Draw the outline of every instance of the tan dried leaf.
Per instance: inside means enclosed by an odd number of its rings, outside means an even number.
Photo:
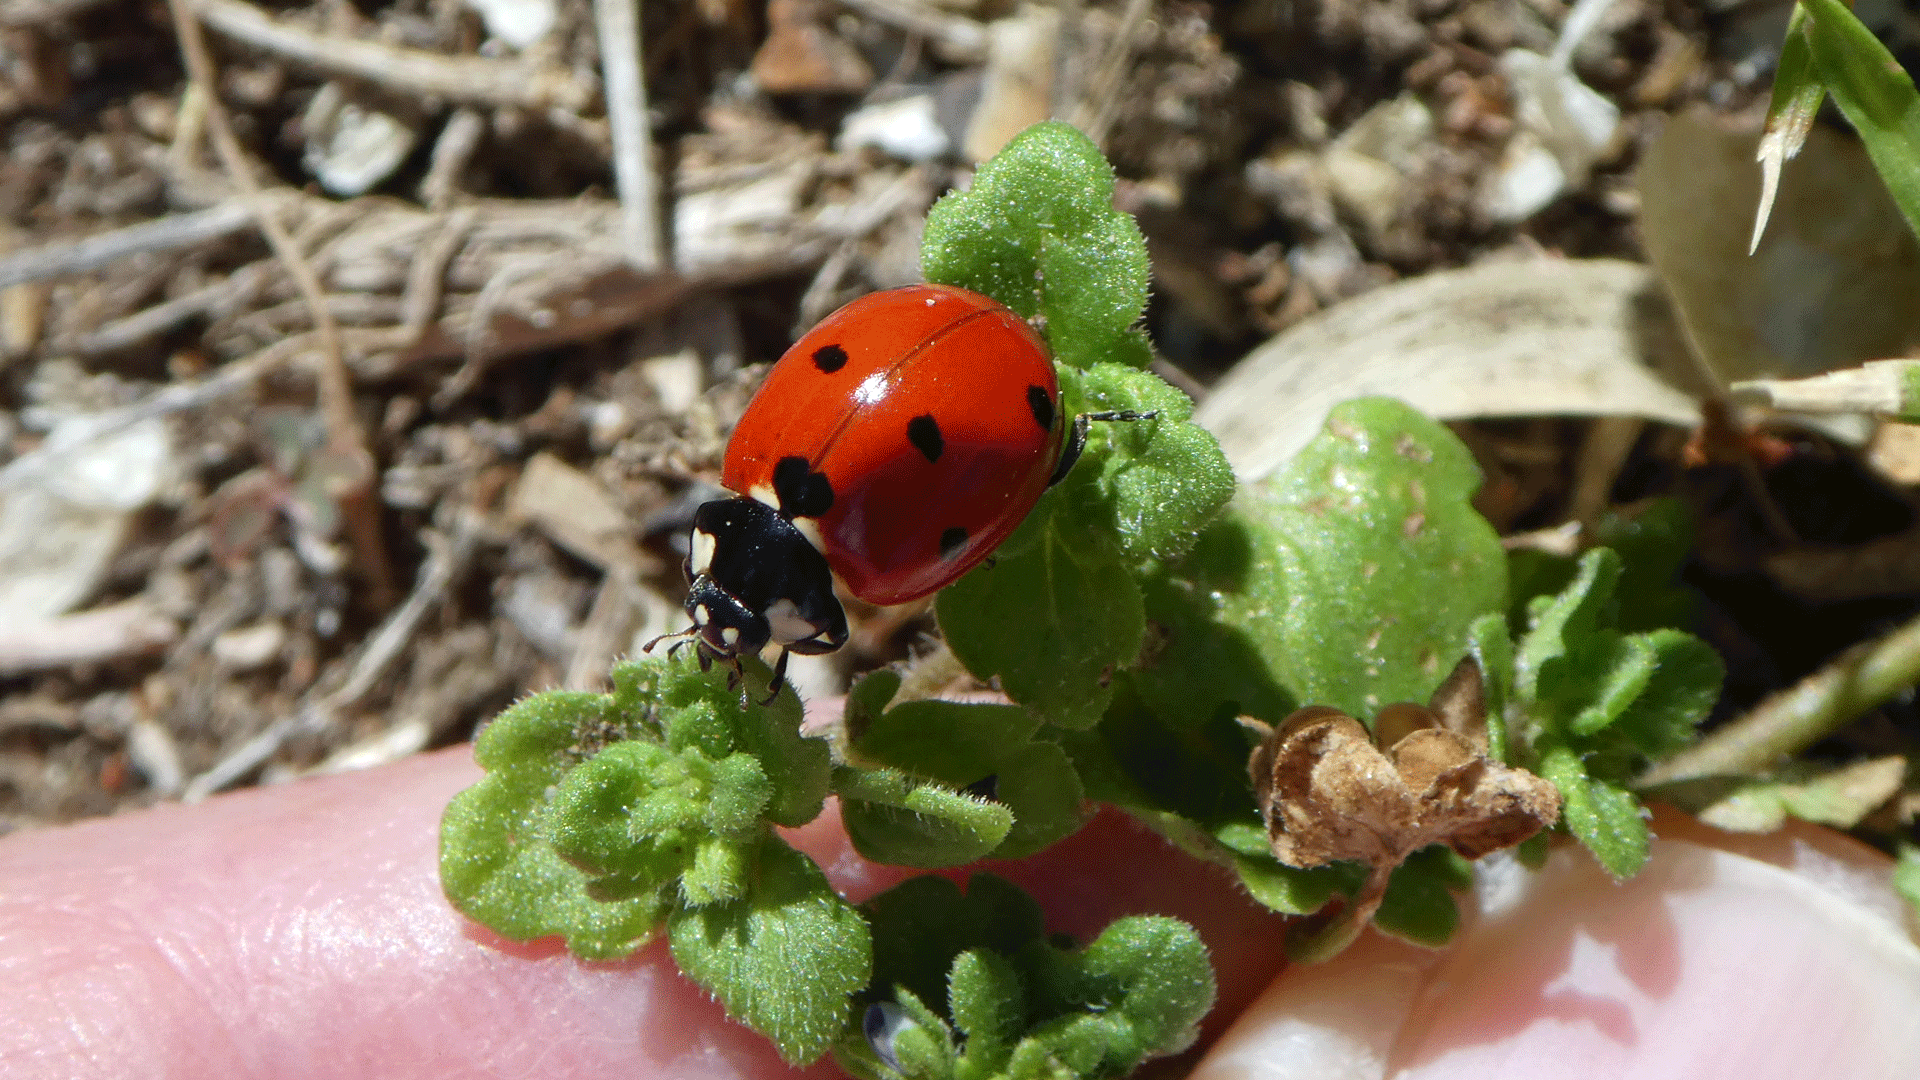
[[[1443,842],[1470,860],[1522,841],[1558,819],[1562,799],[1551,783],[1531,773],[1493,761],[1484,755],[1484,717],[1478,668],[1469,659],[1456,669],[1428,706],[1397,704],[1382,709],[1377,725],[1395,741],[1383,752],[1361,722],[1330,707],[1303,707],[1265,736],[1248,763],[1275,858],[1288,865],[1307,869],[1340,860],[1359,860],[1372,868],[1369,883],[1354,900],[1355,918],[1370,918],[1390,874],[1410,853]]]

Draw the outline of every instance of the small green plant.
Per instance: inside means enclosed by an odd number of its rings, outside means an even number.
[[[1614,624],[1621,560],[1595,551],[1536,600],[1517,643],[1508,631],[1509,565],[1496,536],[1468,502],[1479,478],[1466,449],[1444,428],[1391,400],[1349,402],[1274,484],[1239,492],[1211,435],[1189,424],[1186,398],[1143,370],[1151,350],[1136,327],[1147,291],[1145,246],[1130,219],[1112,209],[1112,174],[1091,143],[1069,126],[1033,127],[930,214],[922,266],[930,280],[973,288],[1044,322],[1070,411],[1157,410],[1157,420],[1097,426],[1084,458],[987,563],[938,595],[936,612],[952,656],[1010,698],[1002,706],[911,699],[898,672],[873,672],[849,693],[842,742],[803,737],[792,691],[761,707],[770,673],[749,660],[745,695],[687,657],[620,663],[611,695],[550,692],[522,701],[481,734],[475,752],[488,775],[449,806],[442,832],[442,883],[459,909],[515,940],[558,935],[581,957],[621,957],[664,930],[676,964],[796,1064],[829,1052],[859,1077],[1111,1077],[1188,1044],[1215,991],[1203,944],[1191,928],[1165,917],[1124,918],[1084,945],[1049,938],[1037,905],[1010,883],[977,874],[963,895],[945,878],[918,877],[856,908],[774,830],[812,820],[833,793],[854,846],[870,860],[930,870],[1032,854],[1075,832],[1098,803],[1117,806],[1234,874],[1270,909],[1303,915],[1386,879],[1373,922],[1414,941],[1444,942],[1488,830],[1416,836],[1369,867],[1340,854],[1305,868],[1283,863],[1248,769],[1262,735],[1305,704],[1372,719],[1411,715],[1395,702],[1426,701],[1469,656],[1484,698],[1435,697],[1463,731],[1439,740],[1461,769],[1539,770],[1554,786],[1532,800],[1547,820],[1563,800],[1571,829],[1617,874],[1632,873],[1646,849],[1637,804],[1622,785],[1641,763],[1686,738],[1718,688],[1717,659],[1683,633]]]

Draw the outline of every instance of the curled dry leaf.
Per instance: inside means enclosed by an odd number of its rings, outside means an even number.
[[[1305,869],[1347,859],[1368,864],[1370,876],[1342,920],[1357,931],[1377,909],[1393,869],[1413,852],[1443,842],[1470,860],[1521,842],[1558,819],[1561,803],[1558,791],[1545,779],[1487,758],[1480,670],[1470,657],[1462,661],[1428,705],[1389,704],[1375,720],[1382,736],[1393,740],[1384,751],[1361,722],[1327,706],[1301,708],[1275,729],[1244,717],[1242,722],[1264,733],[1263,741],[1250,756],[1249,767],[1275,858],[1288,865]]]

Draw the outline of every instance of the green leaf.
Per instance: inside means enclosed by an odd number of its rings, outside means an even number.
[[[1383,931],[1408,942],[1430,948],[1439,948],[1450,942],[1459,922],[1459,912],[1454,893],[1472,887],[1472,864],[1444,845],[1436,845],[1415,853],[1394,870],[1381,903],[1374,916],[1374,925]]]
[[[692,655],[681,661],[643,660],[617,664],[613,672],[616,701],[633,702],[627,707],[641,714],[656,712],[666,747],[677,750],[696,748],[706,757],[717,760],[737,750],[750,754],[758,761],[772,788],[762,814],[774,824],[797,828],[818,816],[828,789],[831,753],[825,739],[801,736],[802,707],[796,695],[782,692],[770,705],[760,706],[771,672],[755,658],[745,663],[747,704],[743,705],[741,688],[728,687],[727,673],[720,667],[701,673]]]
[[[1709,644],[1680,630],[1664,629],[1634,636],[1646,643],[1654,658],[1654,668],[1641,693],[1617,719],[1615,729],[1638,753],[1655,758],[1681,750],[1693,742],[1699,724],[1706,719],[1717,701],[1725,673],[1724,661]]]
[[[1695,548],[1695,530],[1690,510],[1680,499],[1663,498],[1650,501],[1629,514],[1608,510],[1593,524],[1593,545],[1609,548],[1621,557],[1622,571],[1616,594],[1615,628],[1630,633],[1693,624],[1696,606],[1693,591],[1677,583],[1678,575]]]
[[[1204,831],[1230,822],[1258,822],[1246,766],[1252,743],[1230,708],[1221,708],[1203,723],[1176,725],[1135,698],[1125,683],[1091,739],[1068,738],[1063,742],[1084,774],[1089,774],[1096,798],[1134,811],[1177,813]]]
[[[558,934],[576,955],[600,959],[625,956],[647,940],[666,914],[667,900],[657,891],[607,901],[589,894],[589,875],[562,859],[548,840],[548,790],[575,764],[581,751],[609,733],[622,730],[622,721],[604,695],[551,691],[525,699],[495,720],[476,741],[476,757],[489,771],[480,782],[453,798],[442,820],[440,866],[442,885],[454,907],[509,939],[525,941]]]
[[[1539,693],[1542,700],[1560,700],[1572,706],[1566,728],[1576,736],[1593,736],[1613,723],[1648,688],[1658,662],[1652,642],[1645,635],[1624,636],[1612,631],[1597,631],[1576,651],[1548,662],[1540,670]]]
[[[890,769],[861,769],[842,767],[834,772],[834,788],[841,798],[842,820],[856,850],[871,861],[927,869],[961,865],[987,856],[1009,835],[1014,815],[1004,806]]]
[[[881,712],[897,690],[901,677],[894,671],[879,670],[861,679],[849,694],[846,721],[852,751],[860,761],[895,767],[914,774],[938,779],[956,787],[966,787],[997,772],[1010,751],[1029,742],[1042,722],[1032,712],[1015,706],[923,700],[906,702]]]
[[[567,773],[554,788],[547,833],[560,855],[593,874],[622,879],[615,887],[623,894],[666,886],[691,864],[697,846],[718,835],[737,843],[752,840],[770,787],[755,758],[736,753],[716,764],[691,748],[679,754],[650,742],[630,741],[614,744]]]
[[[1097,721],[1109,698],[1112,672],[1136,659],[1145,628],[1140,590],[1124,567],[1110,559],[1079,560],[1056,532],[1043,526],[1039,542],[1029,549],[980,566],[937,595],[935,611],[953,654],[978,678],[998,678],[1002,690],[1013,700],[1037,710],[1051,722],[1068,727],[1088,727]]]
[[[1152,420],[1093,423],[1082,459],[1061,484],[1059,494],[1076,520],[1103,522],[1102,534],[1116,538],[1122,557],[1131,561],[1175,558],[1191,546],[1201,529],[1219,513],[1234,493],[1234,475],[1213,434],[1187,421],[1193,408],[1187,396],[1154,375],[1118,364],[1100,364],[1083,373],[1063,368],[1063,399],[1073,413],[1128,411],[1158,413]]]
[[[871,923],[874,943],[874,977],[865,997],[869,1000],[890,1000],[901,986],[941,1014],[948,1014],[948,978],[954,958],[969,950],[986,949],[1009,957],[1042,938],[1045,923],[1040,908],[1022,889],[988,873],[972,875],[965,894],[951,880],[928,876],[913,878],[870,899],[860,907]]]
[[[1364,875],[1355,872],[1355,866],[1343,864],[1307,869],[1287,866],[1270,857],[1249,856],[1235,852],[1234,865],[1242,883],[1254,899],[1271,910],[1284,914],[1310,914],[1321,909],[1337,892],[1352,892]]]
[[[1031,713],[1019,707],[924,700],[903,703],[876,715],[871,702],[892,696],[899,676],[878,672],[864,680],[850,697],[848,726],[853,754],[862,762],[894,767],[915,776],[984,795],[1011,810],[1013,824],[990,857],[1022,859],[1077,831],[1090,814],[1078,773],[1064,751],[1054,743],[1032,740],[1040,721]]]
[[[1507,718],[1508,705],[1512,695],[1514,650],[1504,616],[1489,613],[1480,617],[1469,626],[1468,652],[1474,657],[1481,670],[1486,717],[1487,756],[1497,762],[1510,764]]]
[[[1773,778],[1714,776],[1663,784],[1642,793],[1696,813],[1702,822],[1731,831],[1763,833],[1777,830],[1790,817],[1843,829],[1850,829],[1901,791],[1907,772],[1906,757],[1891,755],[1838,768],[1819,770],[1795,764]]]
[[[1182,732],[1216,724],[1220,716],[1248,715],[1276,725],[1299,706],[1280,682],[1262,649],[1256,624],[1238,617],[1257,609],[1242,599],[1251,589],[1256,568],[1255,545],[1268,537],[1243,515],[1230,512],[1201,532],[1192,550],[1174,565],[1152,567],[1141,580],[1148,629],[1140,663],[1121,677],[1159,727]],[[1229,769],[1244,774],[1245,741]],[[1260,562],[1264,568],[1271,561],[1263,549]]]
[[[1762,166],[1763,183],[1748,254],[1757,249],[1777,194],[1779,178],[1785,162],[1798,154],[1809,134],[1825,94],[1804,30],[1805,9],[1795,3],[1777,65],[1765,131],[1759,145],[1758,158]]]
[[[1529,632],[1522,638],[1515,660],[1515,692],[1525,701],[1541,700],[1549,692],[1538,685],[1543,667],[1565,656],[1578,643],[1592,639],[1608,616],[1614,591],[1622,572],[1619,556],[1607,548],[1595,548],[1582,555],[1575,578],[1557,596],[1536,598]],[[1566,683],[1559,688],[1563,694],[1578,684]]]
[[[1566,747],[1552,747],[1541,758],[1539,773],[1557,786],[1563,797],[1563,820],[1568,828],[1617,880],[1632,877],[1644,865],[1649,853],[1650,833],[1638,802],[1625,788],[1591,778],[1576,752]]]
[[[966,1035],[965,1058],[970,1070],[978,1076],[1004,1066],[1018,1040],[1027,1032],[1028,1020],[1025,991],[1016,966],[1003,955],[986,949],[971,949],[956,955],[948,978],[949,998],[955,1027]]]
[[[1296,456],[1269,488],[1244,492],[1234,505],[1250,524],[1253,565],[1246,594],[1228,602],[1228,616],[1254,636],[1267,663],[1296,700],[1335,707],[1356,716],[1371,716],[1387,702],[1426,700],[1467,648],[1469,629],[1479,617],[1505,609],[1506,563],[1497,535],[1469,503],[1480,477],[1469,452],[1448,430],[1396,400],[1373,398],[1348,402],[1334,409],[1323,432]]]
[[[1920,94],[1900,63],[1841,0],[1801,0],[1800,6],[1806,13],[1802,28],[1821,81],[1860,136],[1876,168],[1916,237],[1920,237]]]
[[[1083,1071],[1112,1076],[1125,1075],[1147,1057],[1176,1052],[1191,1044],[1198,1034],[1198,1024],[1215,1001],[1216,985],[1204,945],[1193,928],[1176,919],[1159,916],[1132,916],[1115,920],[1079,954],[1063,954],[1060,963],[1050,966],[1039,981],[1053,984],[1037,995],[1071,1002],[1088,1012],[1077,1018],[1079,1029],[1063,1028],[1055,1044],[1062,1057],[1087,1063]]]
[[[921,254],[921,268],[929,281],[962,286],[993,297],[1025,316],[1042,315],[1056,360],[1076,369],[1108,361],[1143,368],[1152,357],[1144,336],[1135,327],[1147,299],[1148,265],[1144,240],[1130,216],[1113,208],[1114,174],[1094,143],[1068,124],[1050,122],[1031,126],[976,171],[970,190],[945,195],[929,212]]]
[[[742,900],[678,910],[668,921],[671,952],[682,972],[717,998],[729,1014],[770,1038],[785,1061],[796,1066],[817,1060],[847,1025],[850,995],[867,984],[872,970],[872,943],[866,923],[832,888],[809,858],[770,837],[759,848],[748,893]]]

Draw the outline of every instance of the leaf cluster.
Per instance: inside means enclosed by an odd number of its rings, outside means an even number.
[[[798,735],[799,703],[789,694],[769,707],[748,706],[720,671],[702,672],[690,662],[645,660],[618,665],[612,695],[552,691],[525,699],[495,720],[475,742],[476,759],[488,771],[479,783],[455,797],[442,820],[441,884],[456,907],[510,939],[525,940],[558,934],[576,955],[598,959],[626,956],[665,926],[674,958],[686,974],[718,997],[732,1014],[769,1035],[787,1060],[804,1063],[818,1057],[846,1025],[849,995],[867,982],[871,969],[871,940],[860,916],[830,888],[817,866],[774,834],[772,825],[801,825],[819,814],[830,783],[827,744]],[[756,665],[751,679],[763,694],[768,674]]]
[[[1580,558],[1574,578],[1557,594],[1533,597],[1528,603],[1529,628],[1512,647],[1512,663],[1494,669],[1511,672],[1511,681],[1499,687],[1508,731],[1507,760],[1550,778],[1563,794],[1565,826],[1617,877],[1632,876],[1646,860],[1650,838],[1641,806],[1628,786],[1650,761],[1686,746],[1716,701],[1725,670],[1719,655],[1701,640],[1674,628],[1625,633],[1617,628],[1623,561],[1612,549],[1595,547]],[[1495,653],[1508,648],[1502,626],[1486,627],[1486,648]]]
[[[1083,949],[1045,937],[1040,909],[1024,891],[993,875],[975,874],[964,895],[952,881],[933,877],[914,878],[862,905],[875,933],[875,978],[861,998],[866,1005],[864,1031],[835,1045],[836,1058],[852,1075],[880,1080],[1038,1080],[1045,1077],[1123,1077],[1149,1057],[1176,1051],[1190,1044],[1216,993],[1204,946],[1191,928],[1175,919],[1142,915],[1116,920]]]

